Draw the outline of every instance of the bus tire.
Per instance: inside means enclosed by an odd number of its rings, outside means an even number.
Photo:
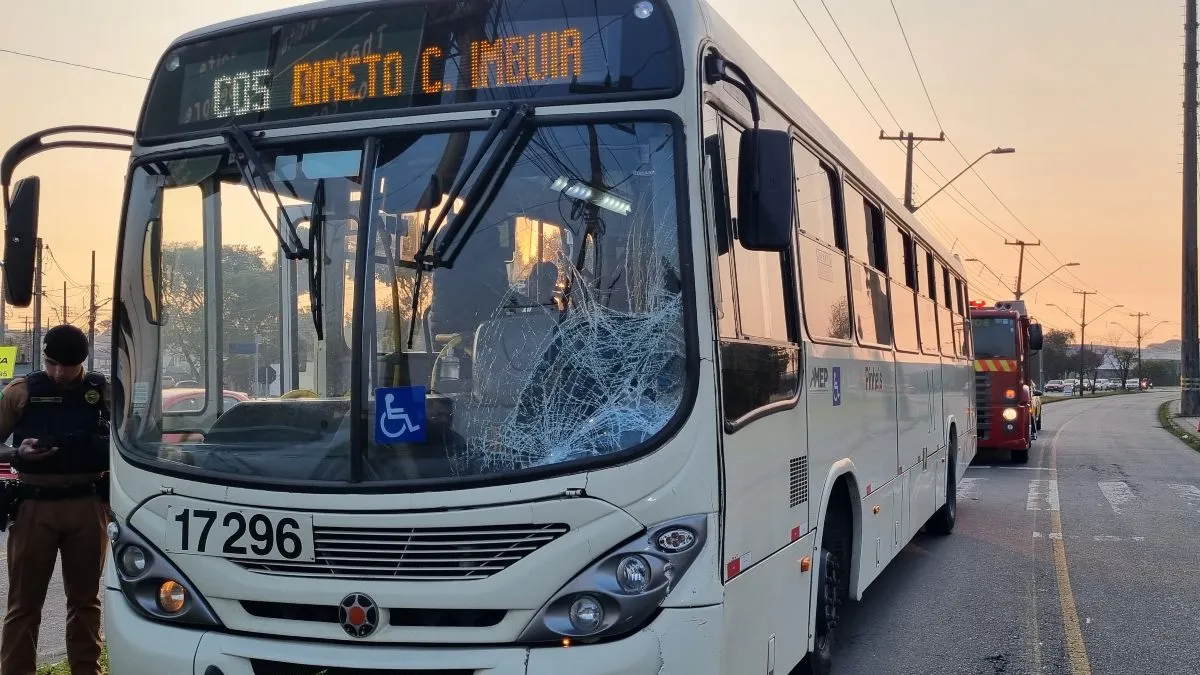
[[[814,649],[806,657],[799,668],[793,671],[792,675],[830,675],[832,671],[833,648],[841,601],[840,596],[841,575],[842,571],[838,555],[822,546],[819,556],[817,602],[816,608]]]
[[[926,530],[931,534],[942,536],[950,535],[954,528],[956,520],[957,500],[955,476],[956,472],[955,461],[956,449],[953,442],[948,451],[949,456],[946,479],[946,501],[926,523]]]
[[[1029,459],[1029,449],[1017,451],[1017,450],[1012,451],[1012,458],[1014,463],[1021,464],[1027,464]]]

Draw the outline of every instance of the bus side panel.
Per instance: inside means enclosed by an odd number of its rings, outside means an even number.
[[[886,492],[871,494],[885,489],[896,478],[896,407],[888,383],[894,381],[895,366],[888,352],[854,347],[810,344],[806,360],[808,431],[812,477],[824,480],[834,463],[849,457],[854,464],[857,493],[851,495],[858,509],[880,505],[880,514],[861,510],[861,531],[855,532],[853,541],[858,563],[851,571],[850,588],[858,588],[860,577],[873,578],[876,570],[876,539],[880,540],[880,559],[885,565],[894,553],[893,524],[898,517]],[[820,505],[813,501],[813,526],[822,515],[816,512]],[[883,391],[879,390],[876,369],[883,374]]]
[[[901,534],[898,550],[903,548],[933,512],[935,472],[926,459],[935,456],[938,448],[946,443],[941,437],[941,401],[939,367],[939,357],[900,353],[898,357],[898,401],[900,428],[899,452],[900,456],[899,466],[904,472],[903,479],[907,502],[900,528]]]
[[[797,407],[772,413],[751,422],[731,433],[727,431],[723,440],[724,494],[723,564],[725,581],[745,573],[767,557],[791,543],[796,529],[802,534],[810,530],[809,509],[808,451],[805,445],[805,419]]]
[[[802,659],[808,651],[811,574],[803,572],[799,561],[805,556],[812,555],[816,533],[812,531],[755,566],[750,573],[739,575],[725,586],[725,628],[720,673],[772,673],[785,674]]]

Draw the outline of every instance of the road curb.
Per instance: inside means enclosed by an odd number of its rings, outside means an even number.
[[[1170,410],[1173,399],[1169,399],[1161,404],[1157,409],[1157,417],[1162,428],[1169,432],[1179,440],[1195,451],[1200,452],[1200,436],[1195,432],[1189,432],[1178,424],[1175,419]]]

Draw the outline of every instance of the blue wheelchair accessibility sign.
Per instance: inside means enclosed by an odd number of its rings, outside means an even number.
[[[382,444],[409,443],[423,443],[427,440],[426,421],[426,388],[419,386],[410,387],[380,388],[376,390],[376,414],[375,437],[376,442]]]

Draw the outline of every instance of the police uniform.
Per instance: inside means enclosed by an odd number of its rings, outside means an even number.
[[[0,399],[0,439],[12,432],[14,448],[20,449],[23,440],[34,439],[58,449],[52,455],[31,459],[18,454],[11,459],[20,483],[14,488],[18,498],[7,541],[9,587],[8,604],[0,637],[0,675],[35,675],[41,613],[57,557],[61,554],[63,583],[67,601],[66,637],[67,655],[73,675],[98,675],[102,644],[100,584],[106,550],[108,445],[107,435],[109,388],[103,375],[81,371],[79,376],[61,386],[44,370],[11,381]],[[86,338],[73,327],[59,327],[47,333],[44,354],[61,368],[79,365],[86,356]],[[80,337],[85,348],[80,358]]]

